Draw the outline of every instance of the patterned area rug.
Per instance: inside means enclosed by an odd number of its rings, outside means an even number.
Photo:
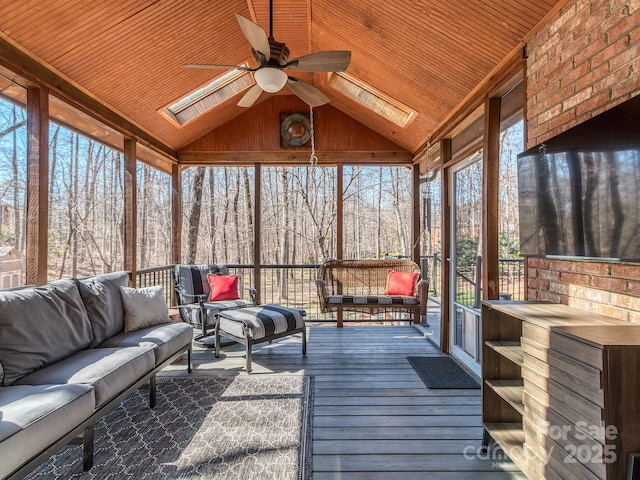
[[[82,472],[82,447],[78,445],[67,446],[29,475],[29,479],[203,479],[238,480],[242,479],[307,480],[311,478],[311,418],[313,406],[313,378],[300,376],[244,377],[158,377],[156,409],[148,409],[148,391],[136,391],[96,424],[94,466],[89,472]]]

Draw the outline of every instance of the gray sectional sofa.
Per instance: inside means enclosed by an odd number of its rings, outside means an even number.
[[[45,286],[0,292],[0,478],[20,479],[63,446],[81,435],[83,439],[83,469],[88,470],[93,464],[93,424],[133,391],[149,383],[150,407],[155,407],[155,374],[188,351],[188,371],[191,372],[191,350],[193,330],[189,324],[171,322],[164,307],[154,311],[143,302],[153,301],[154,291],[126,289],[129,278],[126,271],[82,279],[66,279],[53,282]],[[148,318],[139,318],[140,312]]]

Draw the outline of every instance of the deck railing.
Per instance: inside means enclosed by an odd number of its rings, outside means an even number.
[[[524,300],[525,292],[524,258],[505,258],[499,260],[499,291],[501,299],[514,300]],[[480,307],[482,296],[482,288],[481,284],[482,272],[482,257],[478,256],[475,264],[465,269],[458,270],[456,273],[456,291],[458,303],[476,308]]]
[[[287,265],[261,265],[261,303],[274,303],[294,308],[302,308],[306,310],[308,320],[332,322],[336,320],[334,313],[324,314],[320,311],[315,281],[318,264],[291,264]],[[500,292],[509,294],[513,300],[524,299],[524,274],[523,259],[500,259]],[[176,305],[173,278],[174,264],[137,270],[137,285],[141,287],[153,285],[163,285],[167,305]],[[439,297],[441,286],[441,278],[440,257],[434,256],[422,256],[421,265],[423,269],[428,268],[430,280],[430,296]],[[248,297],[247,289],[255,286],[254,275],[254,266],[250,264],[227,264],[230,274],[239,276],[239,288],[244,297]],[[473,304],[480,293],[476,279],[478,270],[470,275],[458,275],[458,292],[468,296]]]
[[[288,307],[305,309],[308,318],[320,321],[335,321],[335,314],[322,314],[320,310],[315,282],[316,272],[320,265],[316,264],[293,264],[289,265],[261,265],[261,303],[277,303]],[[137,285],[141,287],[155,285],[162,285],[168,305],[176,305],[173,276],[174,265],[166,265],[163,266],[137,270]],[[254,274],[254,266],[249,264],[226,264],[230,274],[239,276],[239,290],[244,297],[248,298],[248,288],[255,287]]]
[[[174,286],[173,273],[174,265],[166,265],[163,266],[147,268],[138,270],[137,273],[136,285],[139,287],[162,285],[166,302],[170,306],[176,305]]]

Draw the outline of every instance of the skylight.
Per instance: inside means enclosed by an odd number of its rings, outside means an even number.
[[[161,111],[179,125],[183,125],[191,120],[222,103],[237,94],[251,86],[255,83],[252,75],[248,71],[237,69],[232,69],[201,88],[191,93],[165,108]]]
[[[359,80],[343,72],[338,72],[329,74],[328,85],[347,97],[357,102],[386,119],[403,128],[416,116],[416,112],[409,107],[388,96]]]

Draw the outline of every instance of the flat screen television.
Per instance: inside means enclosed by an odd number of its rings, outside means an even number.
[[[640,95],[518,155],[518,180],[521,254],[527,256],[561,256],[633,261],[640,261]]]

